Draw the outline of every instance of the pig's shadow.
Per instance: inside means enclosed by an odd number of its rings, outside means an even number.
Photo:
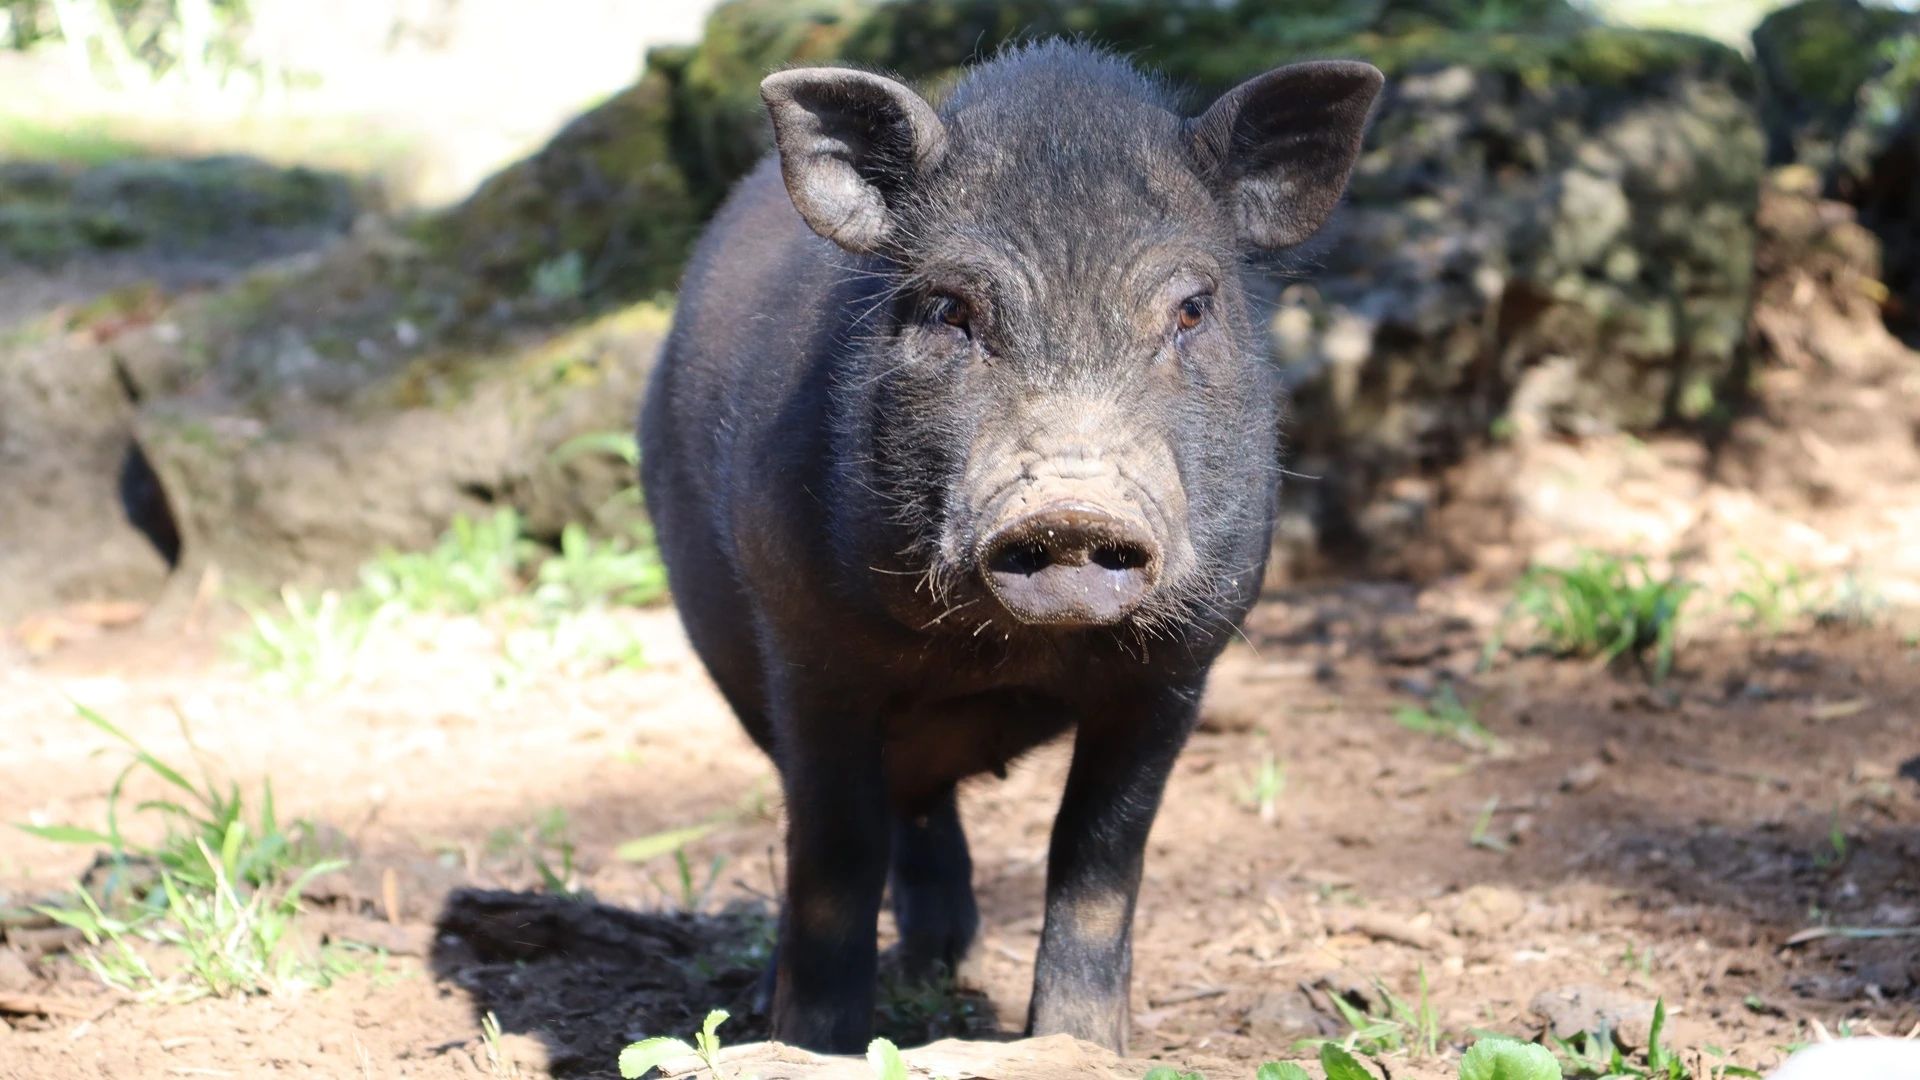
[[[767,912],[742,905],[714,915],[644,913],[554,895],[468,889],[452,892],[437,923],[431,962],[436,975],[470,992],[476,1018],[493,1013],[503,1031],[533,1035],[546,1046],[551,1075],[568,1078],[617,1077],[618,1052],[631,1041],[665,1034],[688,1040],[711,1009],[726,1009],[731,1015],[719,1034],[728,1045],[767,1039],[769,1023],[754,1007],[758,984],[770,953],[774,922]],[[945,1036],[994,1032],[998,1024],[985,997],[926,987],[905,988],[883,978],[877,1031],[906,1046]]]

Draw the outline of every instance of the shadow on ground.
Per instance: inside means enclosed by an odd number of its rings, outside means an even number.
[[[773,940],[773,920],[762,910],[740,904],[714,915],[641,913],[578,898],[540,893],[465,889],[450,894],[437,922],[430,961],[435,974],[469,992],[477,1019],[494,1013],[503,1031],[531,1035],[545,1046],[549,1071],[563,1077],[612,1077],[620,1050],[631,1041],[664,1034],[688,1038],[713,1008],[730,1013],[720,1033],[723,1044],[736,1044],[768,1038],[769,1026],[756,1001]],[[954,991],[949,985],[908,986],[884,971],[875,1029],[903,1047],[954,1035],[989,1036],[998,1026],[985,996]]]
[[[695,1032],[709,1009],[725,1009],[732,1015],[722,1034],[727,1043],[765,1037],[766,1025],[751,1006],[770,943],[770,922],[764,915],[738,910],[703,916],[633,912],[584,899],[493,890],[460,890],[450,895],[437,923],[431,963],[436,975],[470,992],[477,1017],[493,1012],[503,1031],[534,1035],[546,1045],[550,1071],[563,1076],[613,1075],[611,1068],[625,1044],[652,1035]]]

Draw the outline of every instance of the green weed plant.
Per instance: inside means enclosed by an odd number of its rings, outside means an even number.
[[[1513,621],[1528,620],[1544,645],[1559,655],[1592,659],[1605,666],[1629,659],[1647,669],[1653,682],[1662,682],[1671,671],[1683,609],[1698,587],[1675,576],[1656,578],[1642,556],[1619,557],[1591,551],[1583,553],[1571,567],[1533,567],[1521,578],[1507,614],[1484,652],[1483,663],[1491,661],[1501,648]]]
[[[222,788],[207,774],[197,785],[94,710],[75,704],[79,718],[131,749],[133,759],[116,778],[109,793],[105,833],[73,826],[17,825],[22,831],[51,842],[106,847],[105,876],[93,891],[77,886],[66,903],[35,910],[82,933],[89,946],[79,959],[103,983],[142,999],[175,1002],[203,997],[286,991],[328,983],[331,972],[320,958],[303,955],[290,935],[304,889],[318,876],[346,864],[326,857],[309,821],[283,827],[276,813],[270,783],[263,783],[258,812],[250,814],[237,783]],[[130,843],[120,828],[123,791],[130,776],[141,769],[161,780],[173,794],[137,804],[136,812],[157,815],[165,824],[165,839],[151,848]],[[147,958],[152,945],[173,946],[180,961],[177,969],[158,971]],[[183,718],[181,731],[193,745]]]

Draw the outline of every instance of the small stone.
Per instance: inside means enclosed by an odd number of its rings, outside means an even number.
[[[1576,793],[1584,792],[1594,787],[1602,779],[1606,767],[1604,763],[1598,760],[1589,760],[1571,768],[1562,779],[1559,786],[1561,790]]]
[[[1494,936],[1517,922],[1525,914],[1526,902],[1520,894],[1509,888],[1482,884],[1471,887],[1461,893],[1452,915],[1454,933],[1467,937],[1486,938]]]
[[[1862,759],[1853,764],[1850,771],[1850,779],[1855,783],[1889,783],[1897,777],[1894,763],[1871,759]]]
[[[1339,1025],[1313,1007],[1298,990],[1263,994],[1245,1013],[1243,1021],[1247,1035],[1263,1044],[1290,1045],[1295,1039],[1329,1037],[1339,1033]]]
[[[0,946],[0,991],[9,992],[24,992],[31,988],[38,980],[22,955],[14,949]]]
[[[1545,1022],[1550,1033],[1565,1040],[1583,1032],[1597,1032],[1603,1027],[1613,1034],[1616,1042],[1629,1049],[1644,1047],[1650,1034],[1655,1005],[1645,1000],[1610,988],[1585,985],[1540,992],[1530,1003],[1530,1010]]]
[[[1876,988],[1885,996],[1896,996],[1904,994],[1914,983],[1913,969],[1905,959],[1887,959],[1863,965],[1857,974],[1863,984]]]

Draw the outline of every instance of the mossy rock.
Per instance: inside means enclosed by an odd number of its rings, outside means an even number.
[[[1193,92],[1192,104],[1270,66],[1310,57],[1370,58],[1393,75],[1341,218],[1314,254],[1313,292],[1282,298],[1283,279],[1268,281],[1281,310],[1306,321],[1298,356],[1278,356],[1299,403],[1291,437],[1331,519],[1364,522],[1387,484],[1460,458],[1536,369],[1571,364],[1586,389],[1543,407],[1622,428],[1691,420],[1686,404],[1730,372],[1751,276],[1751,212],[1762,150],[1750,107],[1751,71],[1739,55],[1702,38],[1594,26],[1563,0],[803,0],[731,0],[713,11],[699,45],[653,51],[640,81],[570,123],[543,150],[495,175],[459,206],[389,229],[369,223],[323,253],[259,271],[177,312],[177,341],[136,334],[116,340],[109,371],[140,389],[137,430],[177,516],[185,568],[209,562],[256,579],[341,575],[377,548],[427,543],[452,515],[510,503],[543,530],[589,514],[626,473],[611,461],[552,466],[551,450],[575,434],[629,427],[663,322],[657,308],[633,306],[672,288],[703,223],[769,144],[756,86],[766,72],[793,63],[851,62],[899,72],[933,94],[967,62],[1026,35],[1076,34],[1124,51]],[[0,226],[47,248],[104,242],[128,205],[163,207],[165,220],[210,226],[169,165],[90,184],[87,206],[110,216],[90,224],[68,213],[79,180],[65,171],[0,173]],[[222,189],[259,229],[303,219],[325,200],[298,183],[255,191],[243,173]]]
[[[474,274],[489,290],[511,297],[531,292],[537,268],[570,256],[581,261],[579,288],[581,295],[637,297],[672,288],[677,265],[714,200],[694,193],[670,150],[673,84],[662,72],[649,71],[638,83],[573,121],[538,153],[490,178],[463,204],[423,224],[419,233],[437,256]]]
[[[1415,2],[1407,0],[1322,0],[1299,3],[1254,0],[1223,6],[1100,2],[1096,0],[901,0],[877,5],[848,42],[846,58],[937,83],[971,59],[1011,42],[1055,35],[1080,36],[1127,53],[1180,83],[1210,95],[1276,64],[1319,57],[1367,58],[1392,75],[1456,64],[1520,76],[1539,85],[1570,82],[1621,87],[1681,74],[1720,72],[1745,81],[1747,67],[1738,54],[1714,42],[1685,35],[1594,26],[1572,6],[1553,0],[1511,4]]]
[[[302,167],[283,168],[243,156],[199,158],[129,158],[88,167],[40,162],[0,162],[0,256],[48,265],[88,251],[152,248],[164,254],[240,250],[251,256],[277,248],[307,246],[314,232],[339,232],[352,223],[363,196],[347,178]],[[295,244],[282,243],[291,234],[299,234]]]
[[[697,46],[653,49],[640,82],[574,122],[539,153],[494,177],[460,207],[423,225],[418,234],[449,261],[473,268],[494,295],[530,293],[544,267],[552,281],[572,280],[565,260],[577,260],[580,299],[589,307],[644,298],[673,287],[701,223],[771,145],[756,88],[766,73],[787,65],[847,62],[897,73],[934,93],[967,63],[1010,43],[1053,35],[1075,35],[1127,53],[1194,93],[1195,104],[1253,74],[1291,60],[1335,56],[1370,59],[1395,76],[1460,64],[1503,75],[1542,91],[1574,86],[1633,95],[1689,77],[1751,89],[1751,71],[1739,55],[1714,42],[1685,35],[1598,27],[1563,0],[1321,0],[1170,4],[1149,0],[732,0],[714,9]]]
[[[668,320],[661,308],[637,304],[549,337],[475,353],[448,347],[423,350],[321,403],[291,391],[272,398],[240,399],[221,393],[217,377],[142,404],[134,424],[138,441],[158,477],[180,534],[182,558],[172,596],[177,601],[210,564],[230,578],[267,586],[283,581],[345,582],[363,560],[382,549],[423,549],[459,514],[480,516],[507,505],[519,511],[531,535],[556,538],[569,522],[614,532],[631,516],[613,496],[632,482],[631,470],[616,457],[587,455],[560,461],[555,451],[581,434],[626,430]]]
[[[1764,119],[1769,139],[1769,158],[1773,164],[1805,163],[1824,170],[1829,165],[1834,143],[1856,115],[1862,88],[1892,65],[1893,59],[1887,46],[1920,26],[1920,17],[1886,7],[1870,7],[1856,0],[1804,0],[1771,13],[1756,28],[1753,35],[1755,61],[1764,86]]]

